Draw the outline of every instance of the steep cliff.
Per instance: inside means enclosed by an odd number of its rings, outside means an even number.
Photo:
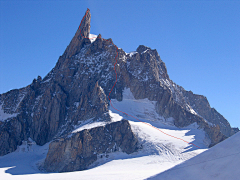
[[[137,150],[137,140],[136,136],[132,132],[130,124],[126,119],[121,121],[115,122],[102,126],[90,129],[86,129],[76,133],[70,136],[53,141],[49,146],[49,150],[43,166],[44,169],[51,172],[62,172],[82,170],[86,169],[90,165],[95,161],[102,156],[106,156],[110,153],[118,151],[126,152],[128,154],[132,153]]]

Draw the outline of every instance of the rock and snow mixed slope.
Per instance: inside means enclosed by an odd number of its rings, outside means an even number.
[[[196,145],[201,148],[205,148],[209,146],[210,142],[204,130],[197,125],[197,122],[183,128],[178,128],[174,126],[173,119],[169,118],[165,119],[165,118],[156,113],[155,108],[156,101],[151,101],[147,99],[135,99],[130,89],[124,89],[123,93],[123,97],[122,101],[118,101],[115,99],[111,100],[110,115],[113,116],[114,114],[120,116],[114,119],[119,119],[123,118],[129,120],[133,130],[135,126],[138,123],[138,131],[133,131],[136,133],[140,131],[139,127],[145,126],[149,130],[148,137],[154,139],[155,135],[163,138],[173,142],[173,144],[181,140],[168,136],[162,133],[153,127],[161,128],[164,133],[171,135],[175,134],[177,138],[180,138],[186,134],[193,136],[186,137],[182,140],[195,144],[188,147],[192,149],[197,149]],[[179,130],[177,129],[181,129],[181,133],[177,136],[175,130]],[[194,143],[191,138],[195,139]],[[183,143],[187,144],[186,142],[182,141]],[[117,111],[120,109],[122,112]],[[170,132],[173,130],[173,133]],[[186,130],[184,133],[184,129]],[[150,124],[151,126],[147,125]],[[183,133],[185,134],[180,134]]]
[[[127,117],[123,117],[129,120],[132,130],[139,140],[140,149],[136,152],[131,154],[127,154],[122,152],[108,153],[103,153],[102,157],[98,157],[97,161],[92,164],[87,170],[68,173],[44,173],[37,169],[37,166],[43,162],[47,154],[48,148],[48,144],[41,146],[36,145],[32,140],[25,142],[14,152],[4,156],[0,157],[0,176],[6,179],[25,179],[23,180],[32,179],[47,179],[51,180],[64,179],[96,179],[100,180],[113,179],[144,179],[154,175],[162,171],[166,170],[206,150],[205,139],[205,133],[202,129],[197,129],[196,123],[186,128],[178,128],[165,122],[157,121],[155,122],[151,120],[151,113],[147,113],[141,112],[141,120],[151,124],[165,132],[175,136],[180,137],[187,141],[198,144],[202,149],[198,149],[191,145],[179,140],[170,137],[163,134],[156,129]],[[142,100],[137,100],[130,98],[131,94],[126,90],[124,94],[129,96],[123,96],[123,102],[115,102],[114,105],[118,103],[124,103],[126,108],[129,109],[133,102],[140,105]],[[111,120],[113,122],[119,121],[124,118],[118,113],[113,110],[110,110]],[[81,130],[86,129],[90,129],[98,125],[94,123],[83,126]],[[149,105],[154,102],[146,102],[144,106]],[[151,111],[151,107],[148,111]],[[139,115],[137,112],[135,115]],[[97,124],[101,126],[103,124]]]
[[[236,180],[240,178],[239,166],[240,162],[240,133],[236,133],[236,134],[224,141],[220,143],[208,150],[178,165],[149,179],[154,179],[159,180],[157,179],[176,180],[193,180],[191,179],[200,180],[204,180],[208,179],[215,180],[213,179],[220,180],[225,180],[227,179]]]
[[[129,89],[125,89],[123,93],[123,101],[118,101],[112,100],[113,106],[117,108],[121,108],[127,113],[132,114],[144,122],[149,123],[167,133],[195,144],[202,148],[198,150],[196,147],[174,138],[165,135],[155,129],[132,118],[122,114],[112,108],[110,110],[111,122],[119,121],[124,118],[129,120],[133,131],[137,136],[141,145],[141,150],[130,155],[121,152],[105,154],[100,158],[85,171],[60,174],[43,174],[36,168],[36,164],[40,162],[45,158],[47,151],[47,146],[42,147],[31,143],[28,146],[24,145],[20,146],[16,152],[7,155],[0,158],[1,176],[10,179],[62,179],[88,179],[146,179],[160,172],[164,172],[154,179],[186,179],[187,176],[190,179],[210,179],[215,177],[225,179],[230,177],[229,170],[234,171],[230,174],[236,178],[237,171],[233,168],[237,166],[238,162],[233,160],[237,159],[238,148],[240,141],[238,141],[239,137],[239,133],[219,144],[209,150],[206,149],[207,145],[204,131],[198,128],[197,124],[195,123],[188,127],[182,128],[178,128],[173,125],[171,120],[166,120],[155,113],[153,104],[156,103],[145,99],[136,100],[133,96]],[[105,124],[93,122],[84,126],[77,130],[90,129]],[[185,161],[186,162],[178,166],[174,166]],[[206,173],[206,169],[211,170]],[[182,167],[186,170],[181,171]],[[195,157],[189,160],[187,159]],[[202,152],[204,153],[197,155]],[[229,163],[234,166],[229,165]]]
[[[48,145],[40,146],[31,141],[25,142],[14,152],[4,156],[0,157],[0,175],[1,179],[16,180],[14,179],[23,180],[33,179],[40,180],[44,179],[51,180],[56,180],[60,179],[64,180],[71,179],[94,179],[102,180],[115,179],[134,179],[138,180],[145,179],[187,180],[194,179],[198,180],[213,179],[238,179],[240,175],[238,168],[240,161],[240,154],[239,150],[240,142],[240,133],[238,133],[208,150],[207,149],[191,150],[186,152],[188,145],[179,141],[173,142],[157,132],[152,132],[152,129],[146,125],[139,122],[130,121],[133,130],[137,135],[143,144],[142,150],[131,155],[120,152],[109,154],[109,157],[104,156],[100,159],[88,169],[84,171],[65,173],[43,173],[38,170],[36,164],[41,163],[47,155]],[[185,139],[193,143],[195,136],[191,135],[187,135],[189,131],[199,131],[198,133],[194,132],[194,134],[199,134],[201,137],[201,131],[200,131],[192,127],[190,128],[170,130],[171,134],[180,136]],[[119,121],[122,117],[116,113],[111,113],[113,121]],[[179,154],[179,152],[184,152],[184,153]]]

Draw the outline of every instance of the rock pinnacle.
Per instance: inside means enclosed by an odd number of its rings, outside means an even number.
[[[91,14],[89,9],[88,8],[84,16],[83,17],[81,22],[75,34],[70,43],[66,49],[64,53],[65,57],[71,57],[79,52],[85,43],[86,44],[91,43],[89,39],[88,39],[90,31],[90,28]]]

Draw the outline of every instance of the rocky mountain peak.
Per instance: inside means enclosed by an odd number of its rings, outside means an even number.
[[[88,8],[81,22],[78,30],[80,31],[80,35],[82,35],[84,37],[89,37],[90,29],[91,14],[89,9]]]
[[[88,8],[76,32],[70,43],[66,49],[64,53],[65,57],[71,57],[76,54],[79,53],[84,44],[88,44],[92,42],[88,39],[90,32],[90,28],[91,14],[89,9]]]
[[[152,49],[148,47],[143,45],[139,45],[138,49],[137,47],[137,52],[141,54],[142,53],[148,50],[150,50]]]

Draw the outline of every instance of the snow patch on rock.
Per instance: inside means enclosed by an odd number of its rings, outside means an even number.
[[[85,129],[91,129],[96,127],[103,126],[107,124],[106,122],[92,122],[94,123],[87,124],[80,127],[74,130],[72,133],[76,133]]]
[[[0,121],[4,122],[6,120],[17,116],[19,113],[15,113],[9,114],[3,111],[5,110],[2,108],[2,105],[0,105]]]
[[[90,34],[89,35],[89,39],[91,42],[92,43],[96,40],[97,36],[98,35]]]

